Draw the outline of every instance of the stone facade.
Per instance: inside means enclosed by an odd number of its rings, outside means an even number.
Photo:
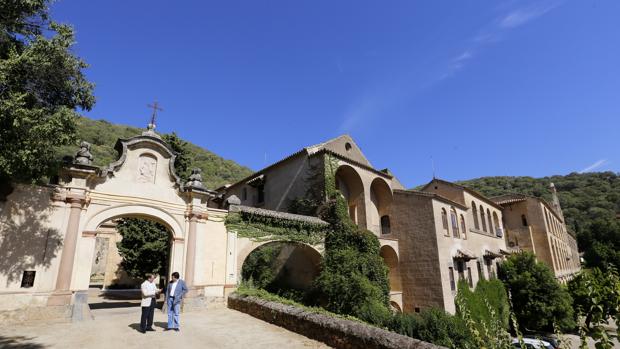
[[[551,204],[541,199],[524,195],[508,194],[493,199],[504,208],[504,221],[507,228],[507,239],[509,247],[520,250],[532,251],[539,260],[548,265],[560,282],[568,282],[581,268],[580,258],[575,237],[568,232],[554,187],[552,191],[555,198],[554,203]]]
[[[420,191],[405,190],[396,177],[387,170],[375,170],[352,139],[346,135],[306,148],[236,183],[212,191],[203,187],[199,171],[194,171],[189,183],[182,183],[174,171],[175,154],[151,128],[140,136],[118,140],[119,159],[103,168],[91,166],[92,157],[83,143],[80,159],[61,170],[59,184],[44,186],[18,186],[0,205],[0,317],[8,321],[56,318],[80,320],[89,318],[86,293],[92,281],[101,282],[105,288],[115,281],[135,282],[118,275],[119,256],[115,244],[120,239],[113,226],[114,220],[125,217],[140,217],[154,220],[164,225],[170,232],[171,249],[168,271],[178,271],[191,289],[184,310],[221,303],[240,281],[240,272],[247,255],[270,241],[254,241],[227,230],[225,223],[229,210],[251,210],[256,214],[314,221],[318,218],[287,214],[297,201],[325,191],[325,164],[335,173],[336,186],[347,201],[351,218],[361,227],[369,229],[379,238],[382,256],[389,269],[390,298],[393,309],[411,312],[435,305],[454,313],[454,284],[460,277],[474,285],[480,279],[495,276],[497,264],[509,250],[505,242],[534,251],[538,258],[552,266],[558,278],[565,280],[579,269],[576,241],[566,230],[559,206],[553,208],[544,202],[528,199],[521,201],[493,201],[472,190],[441,180],[434,179]],[[283,249],[286,258],[305,276],[298,282],[307,284],[321,257],[323,245]],[[527,215],[528,227],[518,226],[521,213]],[[510,229],[505,235],[504,225]]]
[[[423,308],[440,307],[451,313],[456,312],[454,301],[458,280],[464,280],[474,287],[479,280],[493,278],[496,274],[497,264],[507,252],[501,222],[501,210],[487,199],[465,188],[441,180],[433,180],[420,191],[406,190],[395,190],[395,203],[393,209],[393,226],[401,247],[401,273],[403,281],[403,305],[406,312],[419,311]],[[481,217],[475,216],[475,212],[483,210],[492,214],[485,214],[482,218],[491,217],[491,224],[480,225]]]

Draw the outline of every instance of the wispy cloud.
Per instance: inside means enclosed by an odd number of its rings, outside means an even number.
[[[579,173],[583,173],[590,172],[603,166],[609,163],[610,162],[606,159],[602,159],[597,161],[585,168],[580,171],[579,172]]]
[[[450,59],[444,72],[439,77],[439,81],[452,76],[467,65],[474,57],[479,55],[479,51],[484,47],[502,41],[507,31],[519,27],[544,15],[560,5],[562,0],[554,0],[552,1],[541,1],[529,6],[513,9],[497,18],[482,29],[479,33],[469,40],[465,49],[460,53]]]
[[[529,7],[517,9],[509,13],[505,16],[499,21],[499,26],[502,28],[515,28],[519,26],[523,25],[547,13],[552,10],[559,5],[559,2],[542,2]]]

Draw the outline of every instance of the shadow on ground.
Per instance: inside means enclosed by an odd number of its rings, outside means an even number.
[[[165,330],[167,327],[167,323],[165,322],[155,322],[153,323],[154,327],[160,328]],[[140,331],[140,323],[133,323],[127,326],[137,331]],[[1,345],[0,348],[3,348]]]
[[[24,336],[0,336],[0,348],[7,349],[38,349],[45,348],[45,346],[37,343],[29,342],[34,338],[32,337],[29,338]]]

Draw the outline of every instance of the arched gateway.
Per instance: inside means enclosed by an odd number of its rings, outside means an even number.
[[[116,145],[119,155],[118,160],[103,168],[90,165],[89,145],[85,143],[73,162],[60,171],[58,184],[47,186],[17,186],[6,202],[0,202],[0,246],[7,251],[6,260],[0,263],[0,318],[12,321],[73,317],[74,321],[90,317],[87,301],[91,271],[96,249],[96,236],[101,233],[102,224],[121,218],[133,217],[146,218],[163,224],[171,234],[171,247],[168,273],[178,271],[191,289],[184,305],[185,310],[224,300],[226,290],[236,287],[238,278],[237,261],[237,243],[241,254],[249,242],[228,231],[224,224],[228,211],[217,208],[218,193],[205,189],[199,172],[194,172],[187,183],[182,183],[174,171],[175,153],[151,128],[140,135],[129,139],[120,139]]]

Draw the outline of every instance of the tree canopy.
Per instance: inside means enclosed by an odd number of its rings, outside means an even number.
[[[78,108],[89,110],[94,105],[93,84],[87,81],[83,71],[88,65],[70,50],[75,41],[71,26],[59,24],[49,19],[49,0],[33,0],[29,1],[0,1],[0,67],[0,182],[13,181],[33,181],[47,174],[54,165],[54,147],[72,143],[75,139],[75,122]]]
[[[148,273],[152,273],[162,275],[167,275],[168,262],[168,258],[170,250],[170,242],[171,238],[168,229],[160,223],[145,219],[139,218],[122,218],[117,225],[117,229],[122,237],[121,241],[117,242],[117,247],[122,259],[121,265],[128,275],[135,278],[142,278]]]
[[[509,256],[507,260],[500,264],[498,275],[511,295],[512,299],[513,310],[522,329],[553,332],[554,325],[563,330],[572,329],[575,325],[573,315],[572,300],[566,289],[558,283],[549,267],[543,263],[537,261],[534,255],[528,251]]]

